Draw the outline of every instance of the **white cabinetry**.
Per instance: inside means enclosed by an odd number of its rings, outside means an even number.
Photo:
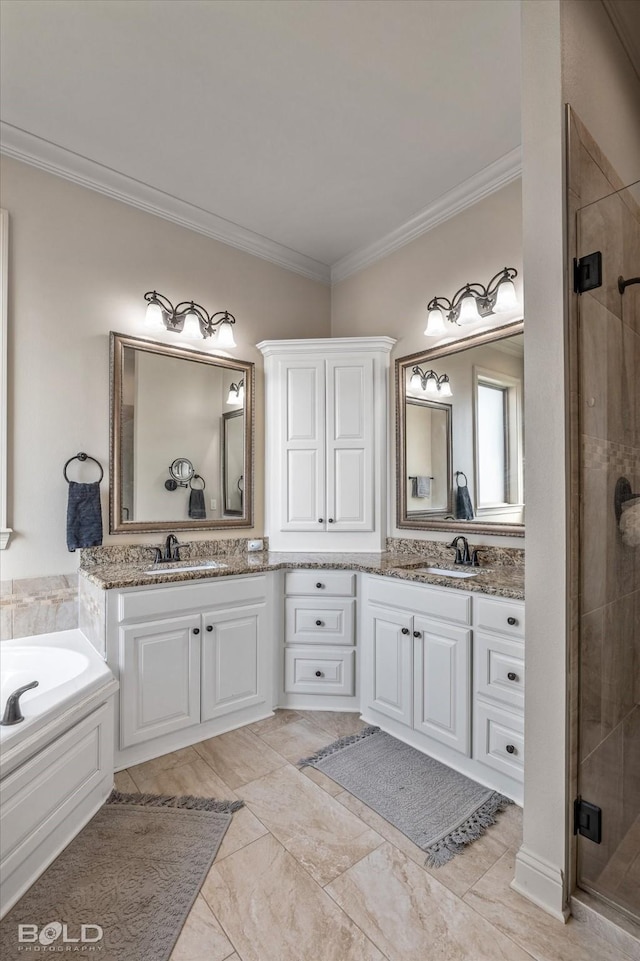
[[[267,424],[267,472],[268,478],[266,530],[273,550],[381,549],[385,532],[385,441],[387,378],[390,351],[394,341],[389,338],[343,338],[337,339],[293,341],[265,341],[258,345],[265,357]]]
[[[272,658],[270,653],[269,598],[271,588],[264,574],[112,591],[108,600],[108,658],[112,669],[121,679],[116,768],[148,759],[268,715],[272,707]]]
[[[291,572],[285,576],[285,633],[283,706],[336,709],[343,710],[356,706],[355,692],[356,676],[355,622],[356,603],[355,592],[356,576],[348,571],[312,570]]]

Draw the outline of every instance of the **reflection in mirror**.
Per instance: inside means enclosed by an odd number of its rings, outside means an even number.
[[[252,526],[251,482],[252,470],[251,432],[253,393],[253,364],[112,333],[111,338],[112,383],[111,434],[111,532]],[[227,438],[225,427],[231,386],[243,381],[243,393],[235,395],[233,416],[236,426],[232,438]],[[227,467],[235,472],[234,484],[242,477],[243,496],[236,495],[231,505],[228,492]]]
[[[523,322],[517,323],[396,360],[397,406],[397,522],[399,528],[436,529],[524,535],[524,458],[523,401],[524,353]],[[437,383],[414,376],[416,367],[431,369],[451,387],[446,405],[437,401]]]
[[[230,411],[223,414],[223,494],[224,502],[223,506],[225,515],[242,515],[243,510],[244,482],[243,438],[244,434],[244,410]]]

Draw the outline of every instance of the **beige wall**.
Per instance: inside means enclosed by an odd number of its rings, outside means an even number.
[[[515,284],[522,304],[522,191],[519,179],[510,184],[374,264],[344,280],[333,288],[332,309],[332,336],[348,336],[384,334],[398,338],[391,359],[431,348],[444,341],[424,337],[428,301],[435,295],[450,296],[467,281],[485,283],[504,266],[513,266],[520,272]],[[395,527],[395,449],[389,452],[390,472],[390,535],[408,536]],[[523,539],[474,534],[473,542],[523,548]],[[451,535],[432,531],[417,531],[410,536],[435,540],[449,539]],[[389,437],[394,438],[395,393],[391,390]],[[469,329],[452,327],[450,337],[469,336]],[[503,314],[498,323],[503,324],[509,319]]]
[[[211,310],[228,308],[237,318],[235,331],[238,347],[230,354],[257,364],[257,399],[262,397],[262,355],[253,347],[260,339],[328,335],[330,330],[330,288],[134,208],[12,160],[2,160],[2,204],[10,214],[9,335],[9,524],[15,531],[8,549],[0,554],[3,580],[71,572],[77,568],[77,555],[68,553],[65,539],[66,485],[62,476],[63,462],[82,449],[104,464],[103,516],[107,530],[109,439],[109,330],[144,335],[144,292],[155,287],[174,301],[191,297]],[[256,424],[256,534],[263,533],[263,408],[258,402]],[[105,535],[105,543],[154,540],[153,535]]]

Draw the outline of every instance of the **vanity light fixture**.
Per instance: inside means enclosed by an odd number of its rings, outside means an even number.
[[[433,370],[424,371],[419,365],[412,368],[412,376],[410,382],[410,387],[416,389],[420,389],[429,397],[435,398],[452,397],[452,392],[448,374],[439,375]]]
[[[438,336],[446,333],[445,318],[451,323],[463,326],[473,323],[491,314],[508,311],[517,307],[518,303],[513,280],[518,274],[516,268],[505,267],[491,279],[486,287],[479,283],[467,283],[454,294],[451,300],[444,297],[434,297],[428,304],[428,318],[426,328],[424,332],[426,336]]]
[[[189,339],[194,339],[200,336],[206,339],[215,336],[215,347],[231,348],[236,346],[232,327],[236,322],[235,317],[226,310],[217,312],[210,315],[204,307],[192,301],[183,301],[174,306],[165,296],[155,291],[145,293],[144,298],[147,303],[146,320],[147,329],[154,331],[166,330],[182,334]]]
[[[228,396],[226,403],[229,404],[240,404],[244,402],[244,380],[242,379],[237,383],[239,384],[231,383]]]

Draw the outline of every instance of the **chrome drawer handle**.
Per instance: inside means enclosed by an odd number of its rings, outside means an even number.
[[[507,622],[510,626],[514,626],[518,624],[518,620],[515,617],[511,616],[507,618]]]
[[[508,754],[512,755],[516,753],[516,749],[514,745],[512,744],[507,744],[506,746],[506,750]]]
[[[323,622],[320,620],[316,620],[315,624],[319,627],[322,626],[323,626]]]
[[[315,672],[315,676],[318,677],[323,677],[324,675],[322,671],[318,670]]]
[[[517,681],[518,679],[518,675],[514,672],[508,672],[507,676],[510,681]]]

